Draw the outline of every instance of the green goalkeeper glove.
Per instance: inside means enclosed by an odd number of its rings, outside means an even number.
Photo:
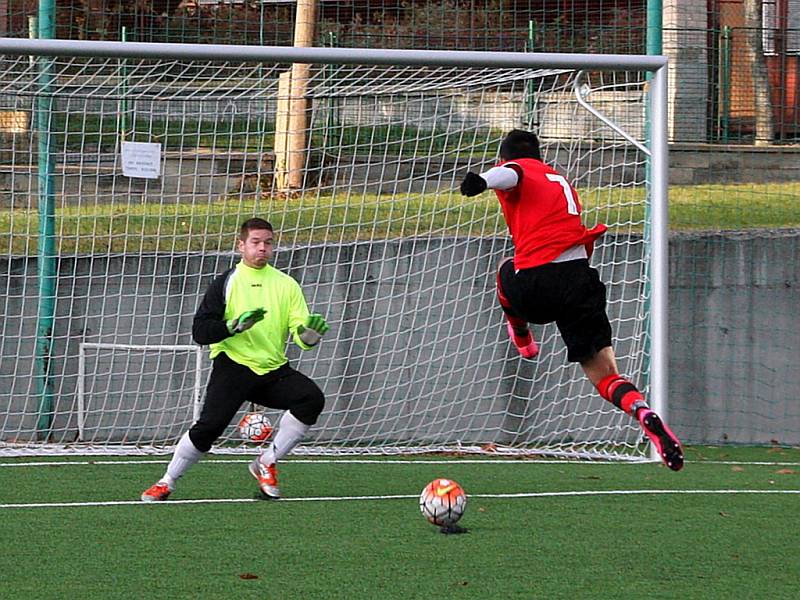
[[[226,324],[229,333],[234,334],[243,332],[249,329],[264,318],[264,316],[267,311],[263,308],[257,308],[257,309],[246,311],[236,318],[227,321]]]
[[[305,344],[309,346],[313,346],[317,344],[321,338],[330,328],[322,315],[318,314],[310,314],[307,319],[305,325],[300,325],[297,330],[300,340]]]

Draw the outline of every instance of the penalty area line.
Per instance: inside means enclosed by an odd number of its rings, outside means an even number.
[[[144,502],[137,500],[113,501],[65,502],[41,503],[12,503],[0,504],[0,509],[62,508],[85,507],[144,506],[163,506],[209,504],[226,504],[249,503],[281,504],[288,502],[324,502],[394,500],[419,499],[419,494],[405,495],[352,496],[330,496],[287,498],[276,500],[264,500],[253,498],[238,498],[198,499],[170,500],[162,502]],[[746,489],[740,490],[732,489],[710,490],[654,490],[619,490],[532,492],[493,494],[467,494],[467,498],[500,499],[603,496],[622,495],[749,495],[755,494],[772,495],[776,494],[800,495],[800,490],[758,490]]]

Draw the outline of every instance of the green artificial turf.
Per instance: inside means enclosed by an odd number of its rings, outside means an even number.
[[[796,509],[800,492],[800,450],[772,448],[703,448],[689,448],[686,469],[676,474],[657,464],[610,464],[457,458],[430,456],[388,461],[289,459],[282,464],[281,480],[285,501],[253,501],[255,488],[242,457],[207,458],[188,472],[169,501],[154,506],[136,502],[140,492],[163,473],[165,459],[108,460],[93,458],[45,459],[58,465],[38,466],[37,459],[0,459],[0,502],[5,550],[0,556],[3,598],[132,598],[136,597],[309,599],[504,598],[794,598],[800,561],[796,552]],[[427,482],[439,476],[457,480],[470,495],[462,524],[470,530],[466,535],[444,536],[419,513],[417,496]],[[134,501],[130,504],[46,506],[18,505]],[[181,500],[234,500],[185,504]]]

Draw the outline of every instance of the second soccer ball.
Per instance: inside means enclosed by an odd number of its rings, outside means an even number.
[[[251,442],[258,443],[262,443],[270,437],[273,429],[270,419],[263,413],[254,412],[245,414],[238,424],[238,429],[242,438]]]

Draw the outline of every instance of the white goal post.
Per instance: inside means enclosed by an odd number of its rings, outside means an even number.
[[[165,432],[160,437],[168,439],[180,434],[195,420],[199,417],[202,404],[202,388],[206,374],[203,368],[204,351],[200,346],[183,344],[165,345],[81,342],[79,346],[76,400],[77,435],[75,442],[89,446],[95,443],[99,431],[104,429],[100,420],[103,416],[116,417],[124,408],[119,399],[123,397],[137,396],[143,393],[149,401],[165,396],[162,400],[179,410],[174,413],[152,405],[134,412],[144,413],[155,422],[150,428],[159,428]],[[142,386],[142,379],[152,382],[176,375],[175,360],[182,352],[191,355],[178,370],[186,381],[178,387],[179,393],[173,396],[168,388],[160,393],[149,386]],[[114,423],[109,429],[122,431],[123,435],[117,440],[118,444],[136,448],[140,441],[130,435],[131,424]],[[145,367],[147,355],[154,355],[157,366],[170,364],[169,374],[161,374],[159,367],[148,373]],[[110,385],[119,371],[126,376],[116,380],[122,385],[116,386],[115,393],[111,393]],[[150,445],[155,436],[151,432],[143,436],[145,445]],[[87,381],[100,382],[99,390],[92,385],[87,386]],[[102,351],[107,365],[105,373],[99,366],[103,363]],[[93,415],[98,417],[91,429],[88,425]],[[108,434],[101,434],[101,446],[108,438]],[[92,401],[95,396],[101,400],[97,407]],[[114,360],[119,361],[121,356],[122,364],[115,367]],[[140,422],[138,429],[142,429],[142,418],[138,418]],[[106,406],[107,401],[114,402],[113,406]],[[180,392],[191,390],[191,395]],[[89,368],[90,361],[95,368]],[[169,413],[171,418],[164,418]]]
[[[275,265],[300,281],[313,311],[325,314],[333,328],[320,347],[306,354],[289,347],[291,364],[317,381],[326,394],[326,408],[299,453],[338,453],[456,451],[527,453],[624,460],[652,460],[637,424],[599,397],[576,365],[570,364],[555,325],[533,326],[543,352],[533,362],[520,359],[509,345],[494,290],[496,264],[512,250],[497,200],[489,193],[466,199],[457,191],[464,174],[494,165],[501,136],[513,127],[537,131],[545,158],[578,189],[586,225],[609,224],[591,259],[608,287],[608,306],[620,368],[634,380],[661,415],[667,413],[667,222],[666,57],[647,56],[271,47],[0,39],[0,118],[0,164],[0,278],[5,291],[0,343],[0,454],[169,452],[195,416],[210,363],[191,339],[191,322],[202,293],[215,275],[236,262],[235,237],[240,222],[254,215],[269,219],[277,230]],[[303,136],[285,128],[287,111],[305,110]],[[302,86],[287,85],[286,75],[294,64],[311,65]],[[215,451],[249,451],[230,429]]]

